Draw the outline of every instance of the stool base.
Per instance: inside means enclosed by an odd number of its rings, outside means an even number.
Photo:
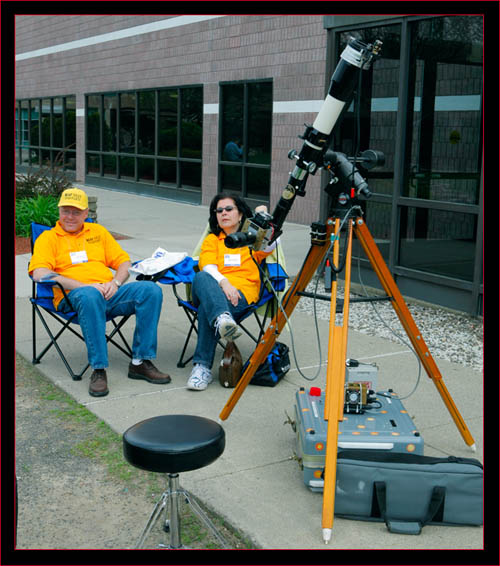
[[[214,525],[195,500],[183,489],[179,485],[179,474],[168,474],[168,488],[161,496],[156,504],[136,546],[137,550],[143,548],[144,542],[161,515],[164,508],[166,516],[164,526],[164,530],[169,533],[170,545],[159,545],[160,548],[177,549],[186,549],[190,547],[183,546],[181,540],[180,525],[179,502],[181,498],[189,505],[195,514],[214,535],[224,549],[229,547]]]

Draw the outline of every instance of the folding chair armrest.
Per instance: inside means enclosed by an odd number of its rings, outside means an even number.
[[[62,292],[64,300],[65,299],[69,306],[72,312],[73,311],[74,313],[75,310],[67,294],[65,289],[63,287],[59,282],[55,282],[55,283],[59,288]]]
[[[40,286],[48,288],[56,286],[62,291],[63,297],[67,302],[72,312],[74,310],[73,306],[63,286],[58,282],[51,279],[44,279],[37,281],[33,280],[33,282],[36,286]]]
[[[39,281],[34,281],[39,285],[45,285],[52,286],[60,284],[56,281],[50,278],[51,276],[44,276],[46,277],[42,277]]]

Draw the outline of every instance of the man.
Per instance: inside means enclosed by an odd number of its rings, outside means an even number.
[[[240,138],[236,138],[230,140],[226,145],[223,151],[223,159],[230,161],[241,162],[243,159],[243,150]]]
[[[170,376],[159,371],[151,361],[157,355],[157,330],[163,298],[162,291],[156,284],[149,281],[135,281],[124,285],[129,276],[130,258],[106,229],[95,223],[85,223],[88,213],[88,198],[85,192],[77,188],[69,188],[62,193],[59,203],[59,220],[54,228],[43,233],[37,238],[28,271],[35,281],[50,280],[60,283],[66,291],[68,298],[78,315],[78,319],[87,347],[89,362],[93,370],[90,380],[89,394],[97,398],[109,394],[106,370],[108,366],[107,344],[105,334],[106,314],[112,317],[136,313],[136,324],[132,346],[133,358],[128,370],[128,377],[132,379],[143,379],[154,384],[165,384],[171,381]],[[68,313],[71,309],[58,286],[54,286],[54,306],[59,311]]]

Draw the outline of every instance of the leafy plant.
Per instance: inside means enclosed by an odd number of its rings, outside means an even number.
[[[25,198],[16,200],[16,235],[27,237],[30,235],[30,226],[31,222],[35,222],[51,226],[54,226],[59,216],[58,203],[58,199],[53,196],[39,195],[34,198]]]
[[[58,197],[64,190],[72,186],[72,183],[61,168],[63,151],[60,151],[57,155],[52,166],[43,166],[35,169],[31,168],[25,173],[16,174],[16,199],[31,198],[43,195]]]

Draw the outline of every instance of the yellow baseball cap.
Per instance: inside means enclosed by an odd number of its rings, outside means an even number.
[[[65,206],[72,206],[84,210],[88,208],[88,199],[87,194],[82,190],[74,187],[65,190],[62,192],[58,207]]]

